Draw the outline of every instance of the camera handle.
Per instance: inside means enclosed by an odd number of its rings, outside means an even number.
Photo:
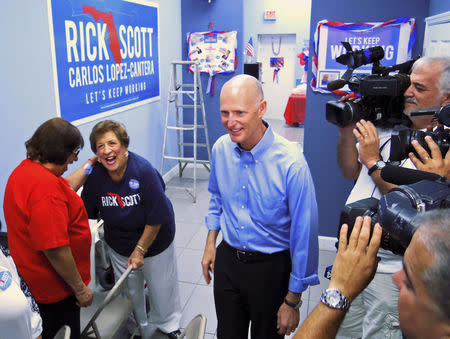
[[[426,206],[424,202],[416,191],[408,186],[399,186],[392,189],[390,190],[393,191],[397,191],[403,194],[408,197],[414,208],[416,208],[418,212],[423,213],[421,212],[425,212],[425,208]]]

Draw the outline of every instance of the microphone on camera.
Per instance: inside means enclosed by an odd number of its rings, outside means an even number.
[[[347,81],[342,79],[337,79],[339,80],[334,80],[327,83],[327,88],[329,91],[333,91],[339,89],[343,87],[347,84]]]
[[[399,185],[408,185],[413,184],[420,181],[425,180],[435,181],[441,178],[441,176],[437,174],[418,170],[389,165],[388,165],[381,169],[381,176],[383,180],[392,184]]]

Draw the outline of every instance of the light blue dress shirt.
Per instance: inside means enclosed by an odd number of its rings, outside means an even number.
[[[318,261],[318,217],[315,190],[308,166],[299,144],[288,141],[274,132],[269,126],[259,143],[249,151],[242,150],[238,144],[231,141],[229,135],[221,136],[213,147],[211,170],[208,190],[212,194],[206,224],[209,230],[221,230],[225,241],[232,247],[246,251],[257,251],[265,253],[273,253],[290,249],[292,264],[289,285],[289,291],[300,293],[310,285],[320,284],[317,273]]]

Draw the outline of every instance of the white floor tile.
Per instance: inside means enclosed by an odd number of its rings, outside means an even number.
[[[208,286],[197,285],[183,312],[181,322],[181,326],[185,327],[191,319],[195,316],[200,313],[205,315],[207,319],[206,332],[210,334],[215,334],[217,326],[217,322],[214,304],[213,288]]]
[[[191,283],[179,282],[179,289],[181,309],[184,310],[184,309],[192,295],[194,290],[196,286],[196,284]]]
[[[201,261],[203,254],[203,250],[196,250],[185,248],[180,256],[177,260],[178,268],[178,277],[179,281],[183,282],[194,283],[198,283],[202,276]]]

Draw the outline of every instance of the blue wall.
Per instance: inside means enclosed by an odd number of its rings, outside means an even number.
[[[25,157],[24,143],[41,123],[56,116],[48,22],[47,1],[7,0],[2,2],[2,9],[0,13],[0,40],[2,44],[2,50],[0,66],[1,81],[0,86],[0,142],[2,146],[0,166],[0,205],[3,206],[3,194],[7,179],[12,171]],[[168,60],[181,59],[181,9],[180,0],[155,1],[159,4],[161,100],[119,113],[109,117],[125,124],[131,140],[130,150],[135,151],[151,161],[158,170],[160,166],[168,83]],[[87,145],[79,155],[80,163],[92,155],[88,143],[89,134],[96,121],[79,126]],[[169,140],[169,149],[176,149],[175,140]],[[3,223],[3,208],[1,208],[0,219]],[[167,168],[174,166],[173,162],[167,164]],[[68,172],[74,169],[77,164],[73,164]]]
[[[314,179],[319,207],[320,225],[319,234],[326,236],[336,236],[339,214],[353,185],[352,181],[343,179],[337,164],[336,153],[338,134],[338,128],[325,120],[325,105],[327,101],[337,99],[336,95],[327,95],[314,93],[309,86],[307,92],[304,151]],[[421,53],[424,34],[424,19],[428,14],[428,2],[421,0],[400,0],[396,1],[386,0],[370,1],[348,0],[344,1],[326,0],[312,0],[310,38],[312,42],[317,23],[322,19],[335,20],[343,22],[381,22],[394,18],[407,16],[416,18],[417,32],[417,39],[413,51],[413,57]],[[311,80],[311,74],[309,70],[308,79]],[[309,49],[312,50],[312,43]]]
[[[450,11],[450,1],[446,0],[431,0],[430,3],[428,16],[431,16]]]
[[[182,52],[183,60],[187,60],[187,46],[186,37],[188,32],[199,32],[208,31],[208,25],[211,21],[214,25],[213,30],[218,31],[237,31],[237,68],[235,74],[219,74],[215,76],[215,95],[212,96],[204,94],[205,106],[209,137],[211,147],[218,138],[226,132],[221,122],[220,115],[220,90],[225,82],[235,75],[243,72],[243,0],[214,0],[209,3],[205,0],[204,1],[194,0],[181,0],[181,9],[182,17],[181,21],[182,29]],[[192,75],[187,70],[183,72],[183,83],[193,83],[193,79]],[[209,75],[203,74],[201,76],[203,92],[206,92]],[[184,113],[184,123],[190,123],[192,120],[192,114]],[[199,158],[205,158],[207,152],[203,149],[199,148]],[[192,147],[185,150],[186,157],[191,153]],[[185,141],[189,142],[191,135],[185,135]]]

